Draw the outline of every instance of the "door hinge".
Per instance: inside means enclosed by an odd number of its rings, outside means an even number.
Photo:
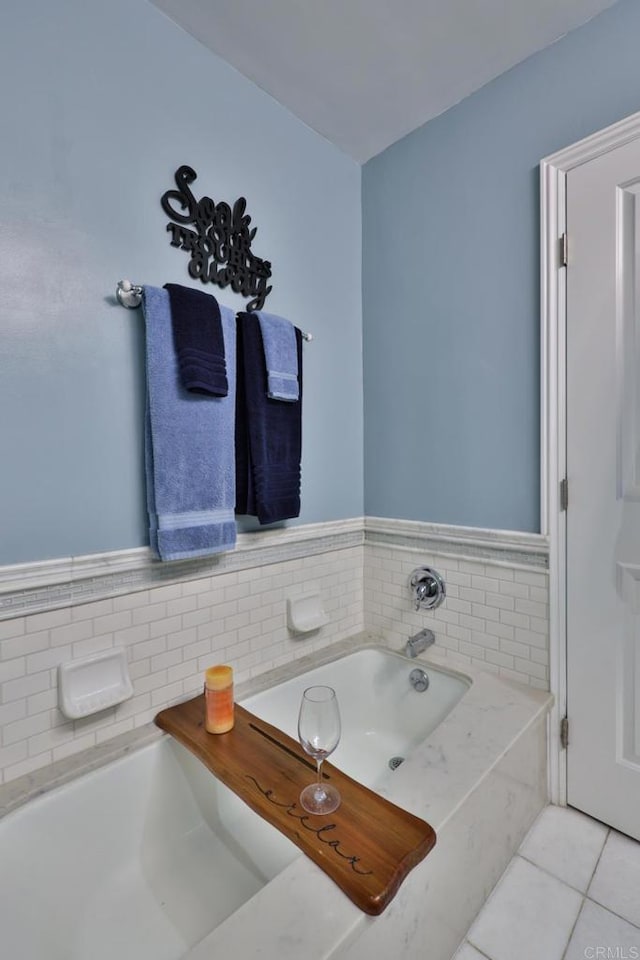
[[[568,263],[568,237],[565,231],[559,239],[559,262],[561,267],[567,267]]]
[[[568,508],[568,480],[566,476],[560,483],[560,510],[565,512]]]
[[[562,718],[560,725],[560,744],[563,749],[567,749],[569,742],[569,724],[568,715]]]

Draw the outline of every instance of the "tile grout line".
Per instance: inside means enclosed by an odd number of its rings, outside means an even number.
[[[491,901],[505,876],[512,866],[518,852],[516,852],[506,866],[504,870],[496,882],[488,897],[487,897],[476,915],[470,925],[465,936],[465,938],[472,947],[480,952],[485,956],[488,956],[482,951],[476,945],[469,937],[470,930],[475,924],[480,916],[485,910],[487,906]],[[489,956],[488,960],[493,960]]]
[[[477,916],[473,922],[475,922],[485,909],[491,899],[495,890],[516,858],[520,858],[549,877],[558,881],[568,888],[579,894],[581,899],[580,906],[561,956],[560,960],[566,960],[568,951],[577,926],[587,901],[591,902],[624,923],[628,924],[640,932],[639,926],[609,907],[590,897],[588,893],[601,860],[606,845],[613,829],[608,827],[599,853],[584,892],[518,851],[514,855],[490,895],[482,906]],[[468,933],[463,943],[467,943],[487,960],[493,959],[483,951],[469,938]]]
[[[548,876],[556,880],[575,892],[579,893],[582,897],[587,898],[587,891],[593,877],[593,873],[584,891],[558,876],[549,869],[537,863],[524,854],[518,851],[515,852],[514,857],[519,857],[531,865],[539,869]],[[601,852],[598,858],[598,863],[601,855]]]
[[[614,910],[591,897],[585,895],[585,899],[597,906],[601,909],[627,924],[640,932],[640,926],[639,926]]]
[[[466,938],[464,942],[468,943],[470,946],[484,958],[487,960],[495,960],[491,956],[480,950],[472,940]],[[480,911],[474,920],[477,920],[484,909],[484,904]],[[453,959],[455,960],[455,954]]]
[[[585,894],[582,894],[581,903],[567,940],[565,947],[561,956],[560,960],[566,960],[566,955],[568,950],[580,917],[583,911],[586,900]]]
[[[608,906],[595,899],[594,897],[589,895],[589,892],[599,865],[605,849],[606,845],[610,838],[613,831],[613,827],[608,827],[606,837],[585,892],[585,899],[605,910],[624,922],[629,924],[640,931],[640,927]]]
[[[572,939],[579,920],[584,908],[585,902],[590,899],[587,895],[596,872],[612,829],[609,827],[606,832],[601,848],[584,891],[580,890],[544,868],[535,863],[521,853],[517,854],[528,862],[542,870],[550,876],[563,883],[571,889],[580,894],[581,898],[580,906],[573,924],[565,947],[561,956],[561,960],[565,960]]]
[[[478,948],[472,942],[465,938],[462,945],[466,943],[482,957],[486,960],[495,960],[491,956]],[[482,912],[483,906],[480,912]],[[455,954],[453,959],[455,960]]]
[[[475,923],[490,901],[500,883],[515,860],[519,858],[552,879],[556,881],[574,892],[578,893],[581,899],[580,906],[573,923],[566,943],[558,960],[564,960],[579,918],[582,912],[587,897],[585,893],[557,876],[547,869],[541,866],[522,854],[518,850],[514,854],[512,858],[476,917],[473,922]],[[493,960],[488,955],[484,954],[468,936],[467,931],[467,942],[475,949],[490,960]],[[608,832],[599,855],[597,863],[599,862],[605,844],[608,837]]]
[[[606,825],[607,826],[607,830],[603,844],[588,882],[585,889],[585,897],[588,897],[589,891],[604,852],[604,850],[611,836],[611,827]]]

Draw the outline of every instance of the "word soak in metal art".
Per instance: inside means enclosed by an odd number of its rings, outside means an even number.
[[[190,252],[188,271],[191,277],[200,279],[204,283],[210,282],[222,287],[231,286],[233,291],[253,298],[247,305],[247,311],[261,310],[272,287],[267,283],[271,275],[271,263],[256,256],[251,252],[251,244],[257,232],[257,227],[250,228],[251,218],[246,212],[246,198],[239,197],[232,207],[224,201],[215,202],[206,196],[197,201],[189,186],[197,179],[197,174],[191,167],[184,165],[178,168],[175,175],[177,189],[165,192],[161,199],[162,208],[172,221],[166,225],[171,235],[170,245]]]

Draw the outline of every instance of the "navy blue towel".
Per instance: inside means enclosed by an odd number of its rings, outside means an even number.
[[[236,437],[236,513],[257,516],[261,525],[296,517],[300,515],[300,491],[302,439],[302,336],[300,330],[295,328],[299,378],[299,398],[295,401],[285,403],[267,396],[267,369],[259,319],[253,313],[240,313],[237,320]]]
[[[219,305],[214,296],[194,289],[171,283],[165,284],[170,300],[174,347],[176,353],[180,378],[183,387],[190,392],[220,397],[228,396],[228,384],[224,343]]]

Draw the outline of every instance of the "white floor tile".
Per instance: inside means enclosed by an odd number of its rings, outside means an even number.
[[[640,927],[640,843],[611,830],[594,877],[588,891],[589,897]]]
[[[481,954],[471,945],[467,942],[464,942],[461,946],[452,960],[486,960],[486,958]]]
[[[543,810],[520,847],[520,854],[568,884],[583,892],[587,889],[606,839],[608,828],[578,811],[566,807],[548,806]]]
[[[640,929],[621,919],[609,911],[586,899],[569,944],[565,960],[584,960],[588,958],[610,957],[625,958],[640,958]]]
[[[515,857],[468,933],[469,942],[494,960],[561,960],[583,900],[579,893],[520,857]]]

